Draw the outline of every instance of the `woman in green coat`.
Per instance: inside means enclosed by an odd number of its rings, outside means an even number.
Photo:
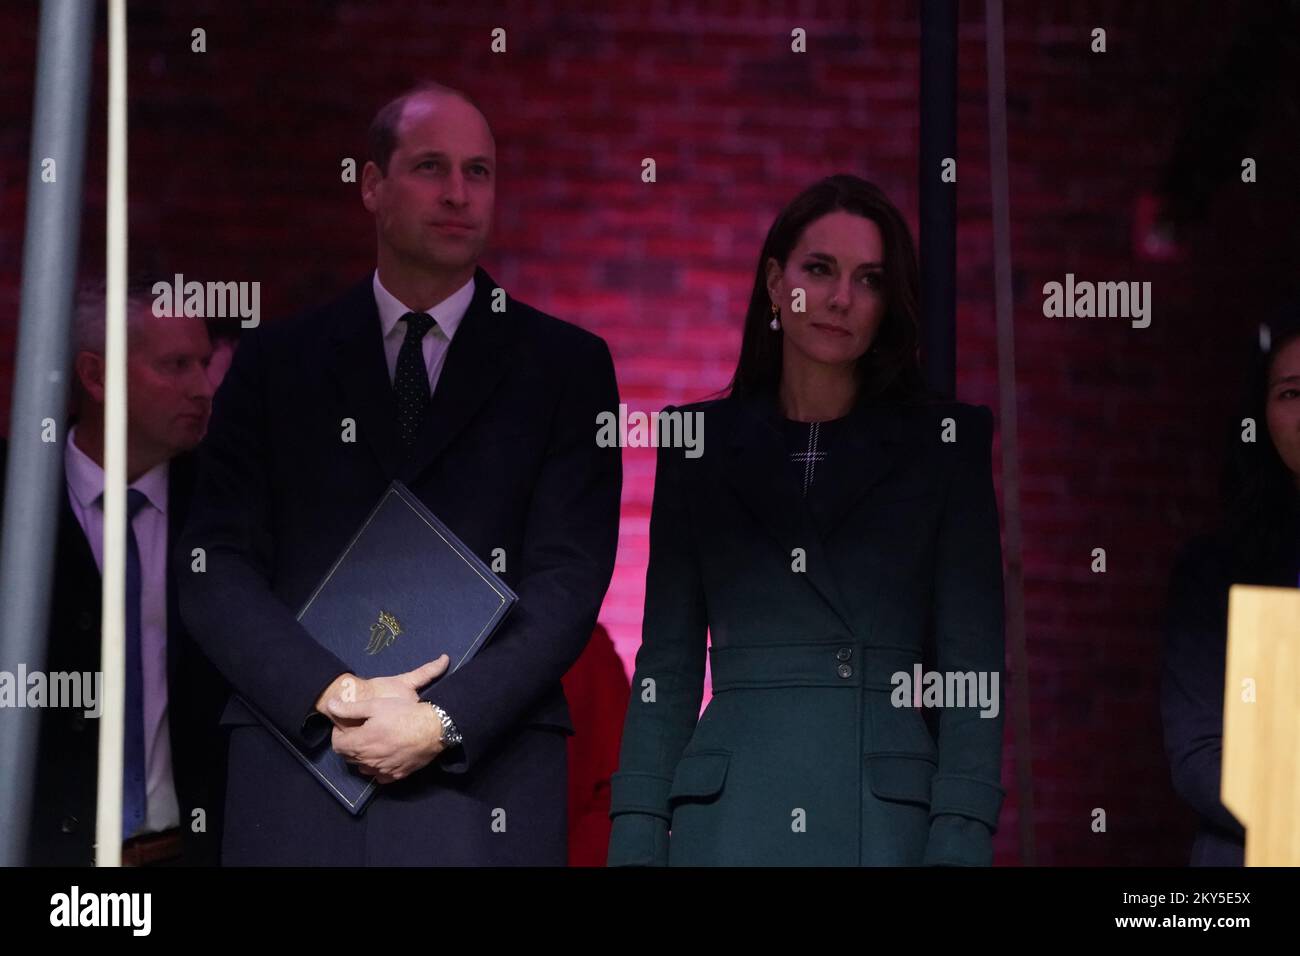
[[[761,250],[738,366],[726,397],[661,412],[643,633],[611,796],[609,865],[989,865],[1001,802],[1003,587],[998,514],[991,469],[992,414],[988,408],[938,400],[925,389],[917,361],[917,267],[907,223],[877,187],[842,174],[807,188],[777,217]],[[701,716],[706,647],[714,696]],[[703,438],[698,447],[664,447],[673,434]]]

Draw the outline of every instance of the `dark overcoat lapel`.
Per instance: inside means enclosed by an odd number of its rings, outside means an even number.
[[[354,409],[359,433],[372,449],[385,475],[411,483],[438,458],[455,436],[465,428],[499,382],[507,367],[514,340],[509,333],[509,312],[492,312],[491,303],[496,283],[483,268],[476,269],[474,296],[453,338],[428,411],[411,454],[407,456],[396,427],[397,410],[383,346],[382,331],[371,278],[360,283],[338,304],[333,325],[330,373],[340,386],[345,408]]]
[[[838,458],[850,466],[831,469],[829,479],[818,487],[820,522],[816,520],[787,467],[773,467],[771,462],[785,460],[784,438],[776,408],[771,399],[758,397],[736,401],[737,422],[730,439],[725,470],[727,481],[759,522],[788,555],[802,547],[807,557],[807,570],[802,576],[860,641],[867,638],[855,625],[826,548],[850,511],[902,461],[908,442],[915,439],[897,410],[860,405],[850,414]]]

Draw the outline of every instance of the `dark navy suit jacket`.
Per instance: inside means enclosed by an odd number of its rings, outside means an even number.
[[[616,550],[621,479],[620,449],[596,447],[596,415],[619,406],[613,364],[603,339],[503,295],[504,311],[493,311],[495,281],[480,267],[472,301],[451,345],[414,452],[403,453],[370,277],[324,308],[258,329],[244,339],[214,401],[213,421],[200,452],[200,477],[179,558],[204,548],[207,570],[183,577],[181,611],[199,642],[235,687],[303,748],[329,746],[330,723],[312,710],[317,697],[347,667],[313,641],[295,619],[298,611],[393,478],[401,480],[483,560],[503,548],[507,569],[500,575],[520,596],[512,615],[474,659],[421,693],[450,713],[465,741],[404,781],[386,785],[360,818],[352,817],[235,698],[222,718],[231,729],[224,864],[565,864],[566,739],[572,728],[560,680],[587,643],[611,575]]]
[[[1224,690],[1229,587],[1236,582],[1230,570],[1227,545],[1221,533],[1201,535],[1185,545],[1171,577],[1165,629],[1165,645],[1161,697],[1165,744],[1176,792],[1200,815],[1200,827],[1191,848],[1191,866],[1242,866],[1244,861],[1244,828],[1220,800]],[[1282,563],[1254,580],[1239,582],[1282,587],[1296,587],[1300,556]]]

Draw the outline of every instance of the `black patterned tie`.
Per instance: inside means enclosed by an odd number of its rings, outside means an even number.
[[[424,336],[436,322],[428,313],[411,312],[401,317],[407,324],[407,331],[398,355],[394,380],[394,388],[397,405],[399,430],[404,444],[409,450],[413,444],[431,397],[429,385],[428,370],[424,361],[421,342]]]

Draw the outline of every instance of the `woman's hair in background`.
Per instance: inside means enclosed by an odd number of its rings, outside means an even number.
[[[1300,548],[1300,498],[1295,481],[1268,432],[1266,412],[1268,381],[1273,361],[1284,346],[1300,336],[1300,299],[1296,299],[1260,329],[1260,341],[1252,344],[1246,391],[1239,413],[1230,424],[1229,444],[1222,477],[1222,490],[1225,531],[1235,577],[1245,579],[1261,577],[1280,563],[1293,559]],[[1242,420],[1250,417],[1255,423],[1256,441],[1241,441]]]
[[[876,185],[853,175],[839,174],[822,179],[803,191],[780,212],[770,229],[759,254],[753,288],[745,319],[740,357],[728,390],[731,395],[745,397],[775,392],[781,378],[783,333],[770,330],[772,303],[767,290],[766,260],[773,257],[783,268],[806,226],[828,213],[843,210],[872,220],[880,231],[884,248],[883,283],[886,311],[870,350],[857,361],[859,403],[915,403],[938,397],[927,387],[919,364],[918,347],[919,275],[913,241],[906,223],[897,209]]]

